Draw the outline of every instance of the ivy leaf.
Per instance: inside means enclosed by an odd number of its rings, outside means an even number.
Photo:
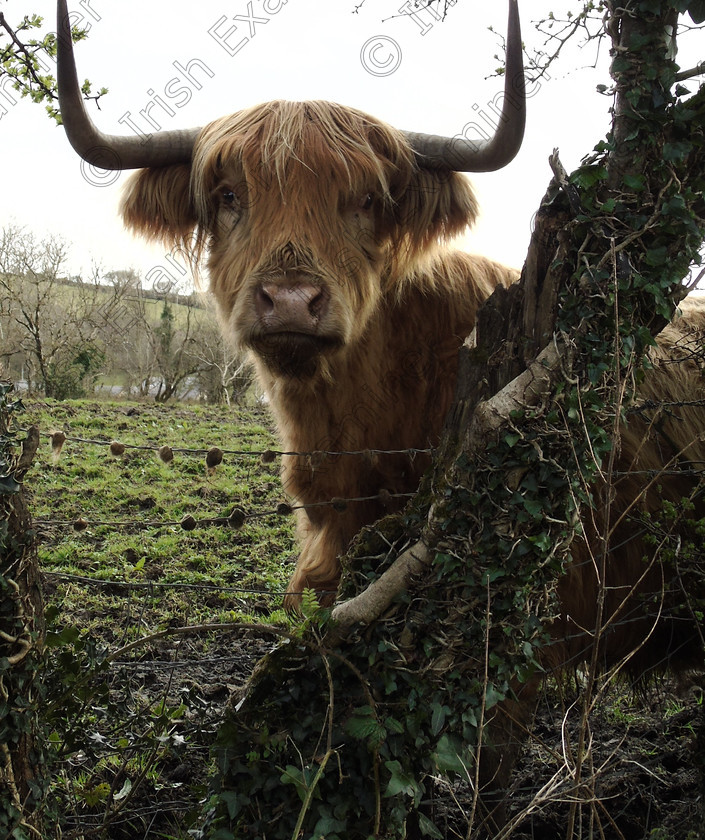
[[[415,800],[421,793],[420,787],[412,775],[404,771],[399,761],[386,761],[385,765],[391,776],[386,790],[384,794],[385,798],[396,796],[402,793],[414,798]]]
[[[540,519],[543,515],[543,506],[541,500],[524,498],[523,503],[526,510],[534,519]]]
[[[292,784],[295,788],[298,795],[302,802],[306,801],[311,780],[311,772],[309,768],[305,768],[303,771],[297,767],[292,765],[287,765],[284,771],[280,777],[280,781],[284,784]]]
[[[612,61],[612,70],[614,74],[620,74],[625,72],[630,69],[630,64],[629,59],[625,56],[618,56]]]
[[[449,735],[445,734],[439,740],[435,751],[432,755],[433,760],[440,772],[446,774],[455,773],[467,779],[467,766],[460,757],[458,749],[451,739]]]
[[[644,190],[645,186],[645,180],[643,175],[626,174],[623,180],[626,187],[636,192]]]
[[[490,584],[499,579],[503,578],[506,574],[506,569],[498,568],[488,570],[483,576],[482,579],[482,585],[486,587],[488,583]]]
[[[314,828],[313,836],[317,838],[321,837],[328,838],[346,830],[347,824],[334,816],[329,809],[324,806],[320,809],[322,815],[316,824]]]
[[[462,720],[470,725],[471,727],[476,728],[478,727],[477,717],[473,708],[469,706],[463,713]]]
[[[12,475],[6,475],[4,476],[0,476],[0,495],[19,493],[21,486]]]
[[[419,813],[418,816],[419,817],[418,822],[422,834],[433,838],[437,838],[437,840],[443,840],[444,836],[432,822],[423,813]]]
[[[488,684],[485,696],[485,708],[487,711],[505,699],[505,694],[499,691],[491,684]]]
[[[668,252],[666,246],[659,246],[647,250],[646,255],[646,263],[650,266],[658,266],[665,265],[668,259]]]
[[[431,719],[431,730],[433,735],[436,736],[441,730],[445,722],[446,714],[446,708],[438,703],[434,703],[432,708],[433,708]]]
[[[70,625],[62,628],[60,632],[54,632],[48,631],[46,634],[45,643],[47,647],[59,647],[65,645],[71,645],[76,643],[80,637],[80,631],[76,626]]]
[[[705,0],[692,0],[688,8],[688,13],[695,24],[699,24],[705,22]]]
[[[682,215],[687,210],[685,201],[681,195],[675,195],[663,203],[661,212],[664,216],[673,215]]]
[[[663,151],[663,157],[665,161],[674,161],[679,160],[687,156],[693,148],[690,142],[668,142],[664,144]]]
[[[594,165],[580,167],[570,175],[570,181],[575,184],[580,188],[587,189],[593,186],[598,182],[606,180],[607,176],[607,172],[606,167]]]

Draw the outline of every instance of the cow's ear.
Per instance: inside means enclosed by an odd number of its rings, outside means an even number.
[[[477,219],[478,205],[470,182],[461,174],[446,170],[435,170],[419,168],[413,174],[408,186],[398,201],[395,209],[396,237],[409,249],[418,254],[426,250],[439,240],[447,240],[461,233]]]
[[[120,211],[125,225],[133,232],[148,239],[172,243],[181,241],[189,236],[196,225],[197,220],[190,193],[190,165],[186,164],[160,168],[142,169],[133,174],[125,186],[120,207]]]

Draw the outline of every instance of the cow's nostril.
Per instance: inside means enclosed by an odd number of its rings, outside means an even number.
[[[263,287],[259,287],[256,292],[256,307],[257,311],[260,316],[273,312],[275,304],[273,298]]]
[[[324,295],[322,291],[319,291],[309,302],[308,307],[310,314],[317,318],[321,316],[324,304]]]

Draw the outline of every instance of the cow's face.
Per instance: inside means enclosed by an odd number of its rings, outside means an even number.
[[[211,290],[216,298],[226,333],[236,344],[251,349],[272,375],[305,379],[328,373],[330,360],[361,341],[384,296],[398,294],[404,282],[412,282],[423,261],[429,259],[440,238],[456,234],[473,220],[477,207],[468,183],[456,173],[419,169],[402,134],[369,116],[330,103],[273,102],[218,120],[204,129],[195,145],[192,165],[140,171],[130,182],[123,203],[123,214],[128,226],[182,245],[195,233],[195,253],[206,250]]]

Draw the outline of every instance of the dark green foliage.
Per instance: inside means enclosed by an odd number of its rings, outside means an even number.
[[[65,353],[62,357],[49,363],[47,370],[47,377],[44,388],[47,397],[61,400],[78,398],[84,396],[93,388],[96,378],[101,371],[105,361],[105,353],[95,342],[87,341]]]
[[[295,655],[286,643],[261,664],[243,707],[233,714],[220,734],[221,793],[210,835],[219,840],[248,836],[291,837],[300,815],[305,838],[324,836],[330,840],[378,837],[445,836],[433,806],[438,778],[466,785],[474,779],[478,732],[486,731],[499,703],[523,686],[538,669],[537,652],[547,639],[542,625],[552,614],[551,585],[561,567],[561,555],[550,548],[543,518],[550,511],[552,494],[558,499],[567,477],[555,478],[547,465],[527,474],[514,491],[495,487],[495,502],[509,521],[521,522],[530,535],[512,550],[515,537],[509,533],[499,540],[495,531],[474,532],[466,511],[475,509],[506,448],[521,467],[540,462],[535,447],[513,441],[489,449],[486,469],[476,470],[462,462],[458,471],[465,484],[446,489],[442,519],[445,525],[433,566],[412,594],[403,595],[384,619],[347,640],[345,647],[330,652],[316,643],[325,615],[319,616]],[[360,537],[352,554],[368,558],[351,562],[342,598],[355,594],[355,586],[375,579],[405,546],[422,517],[407,517],[404,522],[393,517]],[[545,501],[535,508],[524,496],[539,481]],[[485,651],[489,640],[490,679],[485,679]],[[567,522],[556,531],[564,536],[570,530]],[[471,540],[471,554],[462,546]]]

